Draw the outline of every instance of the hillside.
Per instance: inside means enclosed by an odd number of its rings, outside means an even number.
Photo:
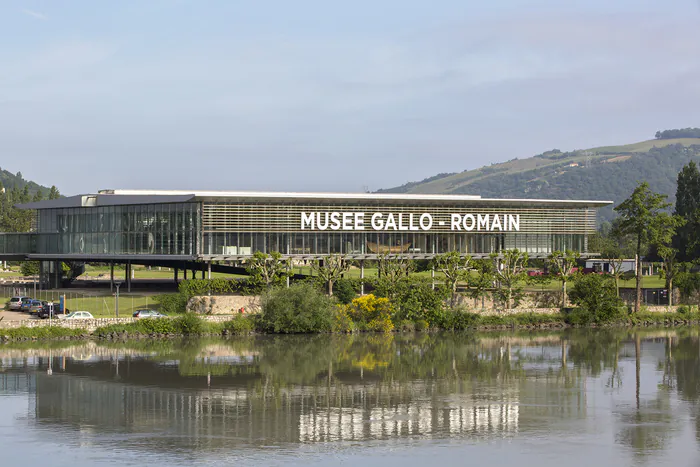
[[[28,186],[29,195],[33,197],[37,192],[41,192],[43,197],[47,198],[50,192],[50,188],[42,186],[32,181],[25,180],[20,172],[13,174],[6,170],[0,168],[0,182],[5,189],[9,191],[15,188],[23,190],[25,186]]]
[[[692,159],[700,163],[700,138],[670,138],[653,140],[622,146],[612,146],[564,152],[555,149],[533,157],[513,160],[459,173],[440,174],[421,181],[379,191],[389,193],[475,194],[484,197],[546,199],[580,199],[609,200],[619,203],[631,193],[639,180],[647,180],[653,190],[669,195],[670,202],[675,202],[676,177],[679,170]],[[609,220],[615,217],[611,207],[600,209],[599,220]]]

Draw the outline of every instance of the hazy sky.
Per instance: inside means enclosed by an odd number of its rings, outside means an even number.
[[[524,158],[554,147],[564,150],[650,139],[656,130],[700,125],[700,3],[696,0],[493,0],[477,2],[461,0],[359,0],[340,2],[324,0],[118,1],[0,0],[0,167],[70,194],[108,188],[346,191],[386,188],[445,172],[455,172],[517,157]]]

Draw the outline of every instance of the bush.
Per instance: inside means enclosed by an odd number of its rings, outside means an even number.
[[[16,328],[0,329],[0,340],[4,340],[55,339],[86,336],[89,333],[83,329],[66,328],[59,326],[43,326],[39,327],[20,327]]]
[[[428,330],[430,326],[428,322],[425,320],[417,320],[415,323],[415,330],[419,332],[422,332]]]
[[[345,279],[341,279],[336,282],[334,288],[334,295],[340,303],[345,304],[349,304],[353,299],[357,297],[357,292],[354,285],[351,280]]]
[[[178,314],[186,312],[186,308],[188,301],[188,297],[182,293],[176,293],[174,294],[164,294],[153,297],[159,305],[159,311],[166,314]]]
[[[225,322],[222,326],[222,330],[225,334],[236,335],[245,335],[253,333],[255,329],[255,325],[254,320],[250,317],[242,315],[236,315],[232,320]]]
[[[203,320],[193,313],[185,313],[185,314],[173,320],[173,325],[177,333],[184,335],[196,335],[204,333],[205,324]]]
[[[284,287],[273,288],[265,293],[262,298],[262,311],[260,319],[260,325],[264,331],[276,333],[298,333],[331,332],[334,326],[335,308],[332,300],[312,285],[308,283],[294,284],[288,288]]]
[[[598,324],[607,323],[618,320],[624,316],[622,309],[622,302],[617,295],[616,289],[614,281],[610,277],[596,274],[590,274],[579,277],[575,282],[573,289],[569,295],[571,302],[581,308],[581,311],[575,313],[574,318],[580,322],[580,324],[592,322]],[[581,313],[588,313],[590,316],[586,318]],[[572,317],[571,312],[568,317]]]
[[[335,308],[334,320],[333,327],[333,332],[340,333],[350,333],[355,331],[356,327],[349,315],[347,306],[340,305]]]

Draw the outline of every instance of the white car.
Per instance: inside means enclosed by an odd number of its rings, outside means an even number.
[[[22,301],[27,299],[30,297],[20,296],[15,296],[10,299],[9,304],[8,306],[9,310],[19,311],[21,309]]]
[[[94,319],[93,315],[89,312],[85,311],[76,311],[65,315],[57,315],[59,319]]]

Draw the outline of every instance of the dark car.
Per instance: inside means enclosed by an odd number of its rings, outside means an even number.
[[[20,311],[27,312],[28,312],[30,307],[33,300],[31,297],[24,297],[21,302],[20,309]]]
[[[32,300],[30,303],[28,311],[31,315],[37,315],[43,308],[46,303],[47,302],[43,302],[40,300]]]
[[[60,313],[60,306],[51,302],[44,302],[42,309],[37,313],[37,317],[42,319],[46,319],[52,317],[56,318]]]

